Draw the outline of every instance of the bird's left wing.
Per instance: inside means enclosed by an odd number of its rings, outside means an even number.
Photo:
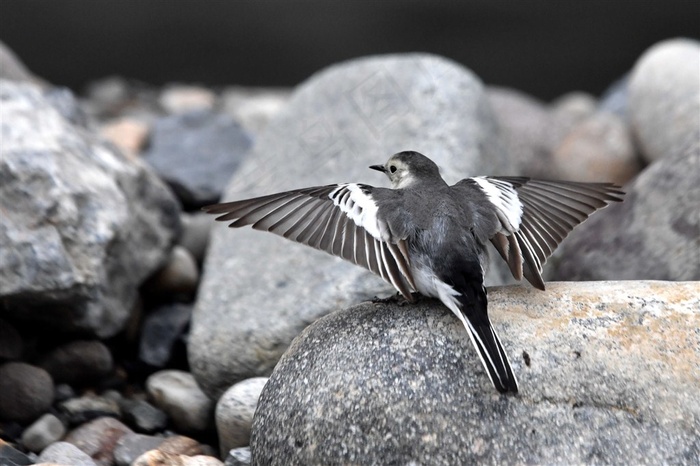
[[[305,188],[249,199],[212,205],[203,208],[207,213],[220,214],[216,221],[231,221],[229,227],[240,227],[251,225],[255,229],[271,232],[293,241],[313,247],[361,266],[378,275],[391,284],[408,300],[412,300],[411,293],[415,286],[410,270],[408,252],[404,239],[392,237],[387,224],[377,217],[378,206],[372,196],[373,186],[352,183]]]
[[[618,186],[610,183],[595,183],[535,180],[524,177],[473,177],[461,181],[455,185],[461,189],[479,189],[494,208],[500,224],[498,230],[494,232],[491,241],[507,263],[514,277],[519,280],[524,276],[535,288],[544,289],[544,282],[541,276],[543,267],[547,259],[570,232],[597,210],[612,202],[619,202],[623,193]]]

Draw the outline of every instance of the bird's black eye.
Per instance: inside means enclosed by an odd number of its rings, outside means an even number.
[[[397,169],[397,167],[393,165],[392,164],[389,168],[389,170],[391,173],[395,173]]]

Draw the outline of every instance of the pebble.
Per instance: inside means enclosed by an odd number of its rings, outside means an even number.
[[[172,250],[167,262],[148,282],[148,291],[157,295],[171,295],[175,294],[190,295],[196,291],[199,279],[199,271],[195,260],[190,252],[182,246],[176,245]]]
[[[250,447],[246,446],[230,450],[225,460],[225,466],[247,466],[251,464],[251,454]]]
[[[153,402],[168,415],[178,429],[185,432],[199,432],[211,429],[213,425],[213,403],[201,390],[190,373],[177,370],[165,370],[154,373],[146,380],[146,389]]]
[[[24,453],[18,450],[0,438],[0,465],[5,466],[21,466],[34,464],[30,457]]]
[[[232,449],[249,445],[253,418],[261,392],[268,379],[267,377],[257,377],[242,381],[234,385],[225,392],[217,402],[216,411],[216,423],[219,439],[219,443],[222,456]]]
[[[253,88],[233,86],[226,89],[222,94],[223,110],[254,134],[258,134],[265,129],[269,121],[282,111],[286,106],[291,93],[289,89]]]
[[[617,116],[611,113],[597,112],[581,122],[568,134],[554,151],[552,157],[558,179],[592,182],[614,182],[621,186],[630,180],[640,172],[641,166],[625,123]]]
[[[64,442],[56,442],[47,447],[38,457],[38,463],[49,463],[61,465],[80,466],[97,466],[97,464],[90,455],[71,443],[63,441]]]
[[[73,430],[65,437],[64,441],[74,445],[87,454],[95,461],[100,464],[106,466],[111,464],[114,456],[114,450],[119,440],[125,435],[133,432],[125,425],[118,420],[110,417],[103,417],[91,421],[80,426]]]
[[[114,400],[100,396],[94,395],[85,395],[83,396],[69,399],[58,404],[58,408],[65,416],[69,425],[76,425],[107,416],[117,418],[121,417],[121,411],[118,403]]]
[[[129,466],[140,456],[146,452],[157,448],[163,442],[164,438],[134,433],[127,433],[118,440],[114,453],[114,459],[117,466]]]
[[[110,121],[102,125],[100,129],[101,135],[115,145],[126,154],[132,155],[139,154],[142,150],[147,140],[150,128],[147,123],[131,118],[126,117]]]
[[[0,366],[0,419],[16,421],[23,423],[29,423],[47,411],[53,402],[54,394],[54,386],[51,376],[44,369],[21,362],[9,362]]]
[[[161,410],[155,407],[146,401],[142,400],[135,400],[125,399],[120,402],[120,406],[122,411],[122,416],[125,423],[138,432],[149,433],[159,432],[165,429],[167,422],[167,415]]]
[[[20,358],[23,352],[23,341],[21,336],[12,324],[4,319],[0,319],[0,362],[16,360]],[[0,42],[0,51],[2,46]]]
[[[62,439],[66,432],[66,429],[62,422],[54,414],[48,413],[38,419],[32,424],[26,428],[22,435],[22,443],[30,452],[39,453],[49,445]]]
[[[182,85],[172,85],[167,87],[162,92],[159,98],[159,103],[168,114],[179,114],[193,111],[210,110],[214,107],[216,100],[216,95],[208,89],[196,86]]]
[[[159,450],[152,450],[145,453],[135,460],[132,466],[222,466],[225,464],[213,457],[201,455],[191,457],[184,455],[179,455],[167,453]]]
[[[183,335],[190,321],[192,310],[192,306],[188,304],[174,303],[158,307],[147,314],[143,321],[139,347],[139,359],[149,365],[160,368],[164,367],[172,359],[174,346]]]
[[[179,240],[179,244],[190,252],[198,264],[202,265],[209,241],[209,234],[215,224],[212,220],[212,216],[205,213],[195,213],[195,214],[183,212],[181,215],[182,233]]]
[[[114,365],[112,355],[110,351],[105,344],[98,340],[77,340],[60,346],[52,350],[41,360],[40,364],[53,378],[56,383],[66,383],[72,386],[77,386],[97,383],[111,373]]]

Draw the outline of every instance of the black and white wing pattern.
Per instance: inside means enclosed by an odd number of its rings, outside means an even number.
[[[293,241],[310,246],[364,267],[390,283],[408,300],[412,300],[411,292],[416,289],[410,270],[410,263],[405,239],[392,237],[387,224],[377,217],[378,206],[372,196],[373,186],[352,183],[305,188],[249,199],[212,205],[203,208],[207,213],[220,214],[216,221],[231,221],[229,227],[240,227],[251,225],[254,229],[268,231]]]
[[[476,183],[496,209],[501,228],[490,240],[507,263],[514,277],[519,280],[525,277],[534,287],[544,290],[544,282],[541,276],[542,269],[547,259],[570,232],[597,210],[606,206],[611,202],[620,202],[624,194],[619,186],[609,183],[593,183],[535,180],[523,177],[474,177],[462,181],[471,181]]]

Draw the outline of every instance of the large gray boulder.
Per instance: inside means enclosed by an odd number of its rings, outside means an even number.
[[[631,74],[629,84],[628,108],[632,130],[638,141],[643,155],[647,161],[652,162],[661,158],[673,157],[685,154],[699,139],[700,115],[700,41],[689,39],[674,39],[658,43],[643,54],[636,64]]]
[[[700,456],[700,405],[697,401],[700,358],[700,284],[696,282],[593,282],[585,283],[549,283],[547,293],[528,287],[513,286],[490,289],[490,313],[521,384],[519,396],[500,396],[491,385],[461,323],[440,303],[429,299],[407,306],[366,303],[326,316],[305,329],[283,356],[262,392],[253,423],[251,446],[254,465],[388,464],[691,464]]]
[[[615,204],[595,214],[592,218],[572,232],[571,236],[563,243],[554,261],[554,278],[560,280],[622,280],[641,279],[664,280],[700,280],[700,141],[696,141],[695,146],[687,151],[685,155],[660,159],[642,172],[625,190],[627,194],[623,203]]]
[[[0,151],[0,313],[18,319],[42,323],[58,330],[77,331],[102,337],[112,336],[123,327],[136,300],[138,287],[166,258],[179,228],[178,204],[164,184],[139,161],[127,158],[95,136],[85,125],[86,120],[70,93],[51,89],[43,90],[33,84],[0,81],[1,146]]]
[[[506,154],[501,147],[493,118],[481,83],[471,72],[448,60],[434,56],[418,54],[363,58],[334,66],[315,75],[297,89],[284,109],[269,125],[232,180],[223,200],[233,200],[301,187],[353,181],[386,186],[388,182],[384,176],[368,169],[369,164],[384,163],[391,154],[404,150],[417,150],[433,158],[444,171],[445,178],[452,183],[468,175],[491,173],[509,173]],[[248,229],[233,231],[220,225],[214,232],[194,313],[189,346],[189,358],[193,373],[206,393],[216,398],[231,385],[243,379],[269,374],[291,341],[307,325],[329,312],[378,295],[394,293],[391,287],[361,268],[275,236]]]

